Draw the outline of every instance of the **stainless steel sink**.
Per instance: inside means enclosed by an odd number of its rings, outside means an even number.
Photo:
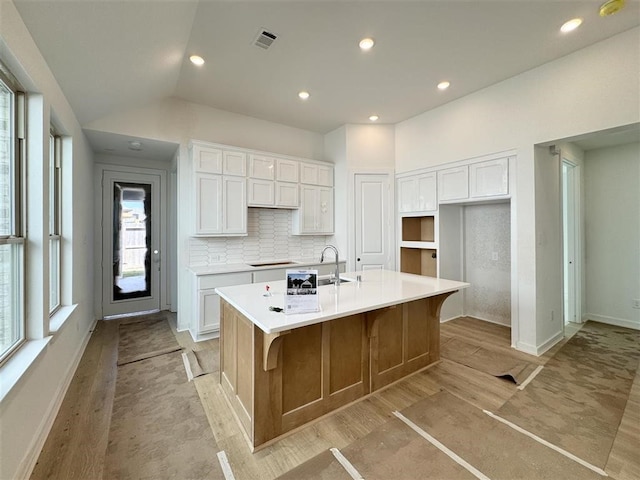
[[[331,277],[333,278],[318,278],[317,282],[318,286],[322,286],[335,284],[335,278]],[[340,282],[343,283],[348,283],[352,281],[352,280],[346,278],[340,277]]]

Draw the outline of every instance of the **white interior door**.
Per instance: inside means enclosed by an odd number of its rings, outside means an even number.
[[[390,215],[391,196],[389,174],[355,174],[355,223],[356,227],[355,238],[355,267],[357,271],[380,268],[387,269],[393,269],[391,250],[392,226]]]
[[[576,166],[569,162],[563,159],[562,166],[562,184],[563,188],[562,195],[563,229],[563,282],[564,322],[579,322],[577,303],[578,298],[577,291],[577,252],[576,241],[578,237],[577,229],[579,225],[576,212],[577,208],[576,202],[577,184]]]
[[[160,271],[161,267],[160,242],[161,221],[160,210],[160,195],[161,181],[160,176],[145,174],[108,171],[104,170],[102,181],[102,311],[104,317],[123,314],[159,310],[160,306]]]

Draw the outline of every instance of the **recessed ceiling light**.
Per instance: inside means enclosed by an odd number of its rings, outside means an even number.
[[[441,81],[437,86],[438,89],[441,90],[445,90],[450,87],[450,82],[446,81]]]
[[[359,42],[359,46],[362,50],[367,51],[371,49],[375,45],[375,41],[371,38],[364,38]]]
[[[379,118],[379,116],[377,115],[371,115],[369,118],[370,121],[374,122],[378,120]]]
[[[307,100],[310,96],[309,92],[305,91],[300,91],[298,94],[299,98],[303,100]]]
[[[610,16],[616,13],[625,7],[626,0],[608,0],[600,6],[599,15],[602,17]]]
[[[580,18],[575,18],[566,22],[562,25],[560,29],[562,33],[567,33],[572,31],[579,27],[582,23],[584,21]]]
[[[205,62],[203,58],[197,55],[191,55],[189,58],[191,62],[195,65],[200,66],[202,66]]]

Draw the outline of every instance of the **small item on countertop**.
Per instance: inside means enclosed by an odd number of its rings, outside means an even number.
[[[273,295],[271,294],[269,285],[265,285],[266,293],[262,296],[269,297]]]
[[[282,312],[284,308],[271,306],[269,308],[270,311],[278,312]]]

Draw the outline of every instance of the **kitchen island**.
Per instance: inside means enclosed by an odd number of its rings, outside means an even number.
[[[470,284],[385,270],[344,273],[341,277],[352,280],[339,286],[329,285],[319,287],[320,312],[287,315],[269,308],[284,307],[285,281],[269,282],[270,295],[265,296],[267,283],[234,286],[215,289],[221,298],[220,383],[245,432],[252,450],[308,422],[384,387],[439,360],[439,319],[441,305],[448,296]],[[355,281],[357,275],[361,275],[361,282]]]

